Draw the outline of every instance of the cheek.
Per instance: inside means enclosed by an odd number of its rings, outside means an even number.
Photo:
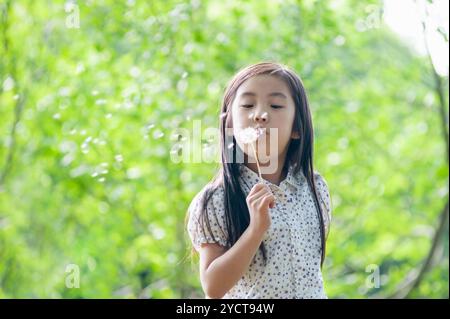
[[[284,129],[279,130],[278,139],[278,148],[279,152],[283,151],[284,149],[288,144],[290,140],[290,135],[291,132],[286,129],[287,128],[282,128]]]
[[[293,123],[293,119],[289,116],[284,116],[279,118],[275,119],[271,126],[279,128],[278,129],[278,133],[279,137],[283,137],[290,136],[292,131]]]
[[[232,115],[232,123],[233,127],[240,128],[244,128],[249,126],[248,119],[244,115],[243,113],[236,110],[233,110]]]

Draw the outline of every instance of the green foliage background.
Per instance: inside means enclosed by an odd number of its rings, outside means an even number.
[[[373,26],[370,17],[381,15],[383,4],[377,1],[154,1],[79,1],[80,28],[67,27],[72,12],[65,12],[65,1],[2,1],[0,80],[0,171],[4,176],[0,189],[0,298],[183,298],[202,297],[196,265],[188,261],[189,243],[184,224],[186,209],[192,198],[214,175],[218,163],[174,163],[170,153],[176,143],[171,134],[178,128],[192,129],[194,120],[202,120],[202,129],[218,126],[220,99],[227,81],[240,67],[263,60],[274,60],[290,66],[300,74],[308,91],[315,129],[315,168],[327,179],[333,202],[333,221],[323,273],[329,298],[391,297],[422,263],[428,252],[440,212],[448,196],[448,167],[431,67],[427,59],[416,55],[381,22]],[[448,298],[448,221],[437,256],[420,284],[408,297]],[[380,288],[368,288],[366,269],[371,263],[380,266],[381,284]],[[77,264],[80,269],[80,288],[66,288],[68,264]],[[448,103],[448,76],[443,80]]]

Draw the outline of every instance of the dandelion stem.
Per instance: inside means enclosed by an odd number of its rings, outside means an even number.
[[[254,155],[256,160],[258,171],[259,176],[261,180],[263,180],[262,178],[261,171],[260,169],[258,156],[255,148],[253,143],[250,143],[253,150]]]

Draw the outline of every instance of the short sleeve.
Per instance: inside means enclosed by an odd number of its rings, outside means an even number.
[[[326,181],[319,173],[315,173],[315,181],[319,194],[319,201],[321,205],[325,224],[325,234],[328,234],[332,217],[332,208],[331,199],[327,182]]]
[[[187,230],[193,246],[198,252],[202,243],[217,243],[225,247],[227,246],[227,236],[225,218],[223,189],[219,188],[214,191],[209,200],[206,207],[206,215],[208,219],[211,232],[209,231],[208,226],[205,222],[202,212],[202,204],[205,190],[203,190],[194,197],[188,209],[189,219],[188,218]]]

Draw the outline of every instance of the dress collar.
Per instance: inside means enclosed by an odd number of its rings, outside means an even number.
[[[302,171],[300,169],[299,173],[294,175],[294,167],[290,164],[286,178],[282,181],[281,181],[279,186],[281,187],[283,183],[290,185],[297,189],[300,188],[304,181],[306,180]],[[245,164],[241,163],[239,167],[241,178],[248,182],[249,180],[252,186],[259,180],[259,175],[246,166]],[[272,182],[266,181],[268,184]]]

